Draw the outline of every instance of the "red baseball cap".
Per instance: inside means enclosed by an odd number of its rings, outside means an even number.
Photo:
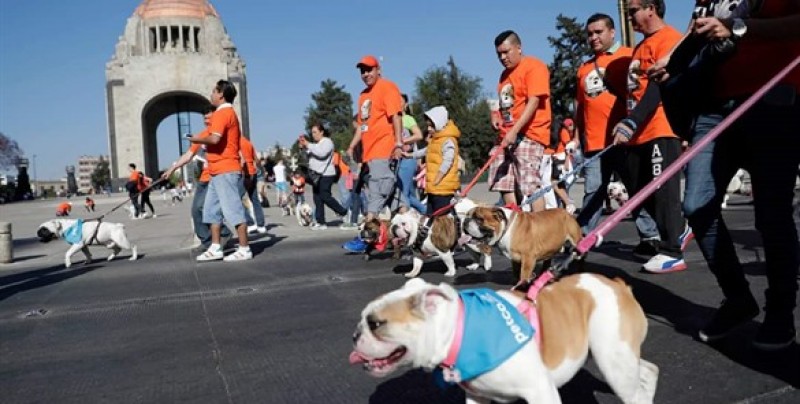
[[[363,65],[364,66],[372,68],[380,66],[378,61],[375,57],[371,55],[367,55],[367,56],[362,57],[358,63],[357,63],[356,67],[359,68]]]

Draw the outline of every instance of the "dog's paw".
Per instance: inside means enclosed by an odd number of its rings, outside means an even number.
[[[457,273],[456,270],[449,270],[443,275],[446,277],[454,277],[456,274]]]
[[[66,268],[70,268],[72,264],[71,261],[65,261],[65,266]]]
[[[111,261],[117,256],[113,254],[111,256],[110,254],[107,258],[107,261]]]
[[[480,268],[480,264],[478,263],[472,263],[474,264],[467,265],[465,268],[469,271],[475,271],[479,269]]]
[[[411,278],[415,278],[419,275],[412,272],[409,272],[404,274],[405,277],[411,279]]]
[[[84,266],[89,265],[92,263],[92,259],[86,259],[83,263]]]

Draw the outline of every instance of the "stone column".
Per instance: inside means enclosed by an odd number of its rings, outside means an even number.
[[[11,263],[13,260],[13,249],[12,228],[12,224],[9,222],[0,222],[0,263]]]
[[[161,49],[161,41],[160,37],[161,31],[159,26],[157,26],[155,27],[156,37],[156,46],[155,44],[156,53],[159,53]]]

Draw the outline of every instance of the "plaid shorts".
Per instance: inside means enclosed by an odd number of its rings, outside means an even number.
[[[530,195],[541,187],[542,182],[539,170],[544,152],[544,145],[528,139],[524,139],[514,147],[510,153],[508,149],[499,154],[491,164],[489,175],[490,190],[501,192],[514,192],[517,188],[523,196]],[[496,151],[497,145],[490,150],[490,155]]]

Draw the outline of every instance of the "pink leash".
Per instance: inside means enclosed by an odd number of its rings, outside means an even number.
[[[800,63],[800,56],[798,56],[774,77],[738,107],[717,126],[702,139],[685,152],[668,167],[665,171],[637,193],[613,214],[579,242],[576,247],[580,254],[584,254],[593,246],[601,244],[604,236],[614,228],[617,224],[674,175],[691,159],[697,155],[705,146],[716,138],[745,112],[753,106],[761,97],[781,80]]]

